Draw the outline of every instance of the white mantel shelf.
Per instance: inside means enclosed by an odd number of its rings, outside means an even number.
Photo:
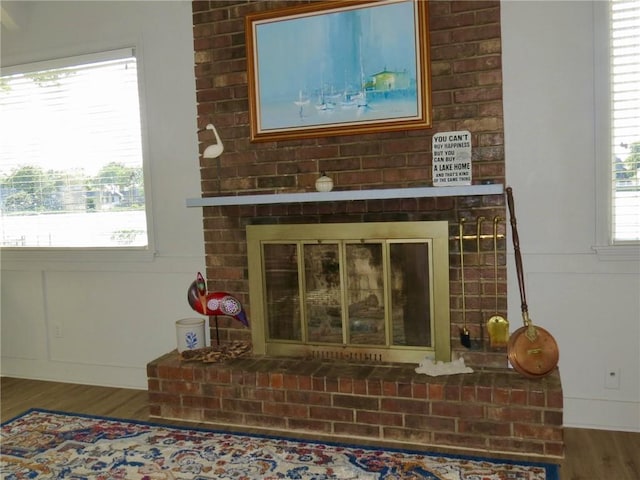
[[[362,200],[434,197],[469,196],[482,195],[498,195],[504,193],[504,186],[500,184],[484,184],[480,185],[441,187],[424,187],[389,189],[357,190],[322,192],[315,192],[245,195],[196,198],[190,198],[186,200],[186,207],[192,207],[271,204],[311,202],[324,202]]]

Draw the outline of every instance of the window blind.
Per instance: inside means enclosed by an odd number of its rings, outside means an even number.
[[[611,0],[610,5],[611,110],[612,166],[612,235],[613,243],[640,241],[640,0]]]
[[[0,80],[0,130],[3,138],[0,144],[0,207],[3,218],[0,245],[24,247],[86,247],[147,246],[147,236],[137,64],[134,49],[124,49],[96,54],[4,68]]]

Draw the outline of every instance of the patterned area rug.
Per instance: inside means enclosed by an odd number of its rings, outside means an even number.
[[[415,479],[457,480],[558,480],[558,466],[549,464],[515,462],[467,456],[431,454],[413,451],[371,448],[351,445],[308,442],[278,437],[238,434],[210,430],[181,428],[160,425],[34,409],[2,425],[0,469],[0,478],[7,480],[32,479],[114,480],[119,479],[162,480],[207,480],[211,479],[258,480],[284,479],[307,480],[352,479],[368,480]]]

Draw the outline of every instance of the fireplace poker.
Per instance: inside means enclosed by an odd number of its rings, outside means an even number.
[[[482,293],[482,283],[481,279],[482,275],[481,260],[481,236],[482,224],[485,220],[485,216],[479,216],[476,221],[476,248],[478,272],[478,287],[479,321],[479,329],[480,335],[479,346],[481,349],[484,345],[484,316],[482,302],[483,302]]]
[[[460,256],[461,278],[462,309],[463,321],[463,326],[460,331],[460,341],[463,346],[467,348],[471,347],[470,333],[467,327],[466,318],[465,288],[464,263],[464,252],[463,241],[464,225],[465,219],[460,217],[459,224],[459,234]]]

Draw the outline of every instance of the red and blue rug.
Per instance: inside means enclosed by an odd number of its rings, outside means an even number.
[[[421,479],[444,480],[558,480],[558,466],[553,464],[520,462],[458,455],[447,455],[395,449],[383,449],[344,444],[301,441],[287,438],[168,426],[150,423],[33,409],[3,424],[0,440],[0,478],[7,480],[32,479],[115,480],[208,480],[212,479],[253,480],[291,479],[305,480],[357,479],[364,480]]]

